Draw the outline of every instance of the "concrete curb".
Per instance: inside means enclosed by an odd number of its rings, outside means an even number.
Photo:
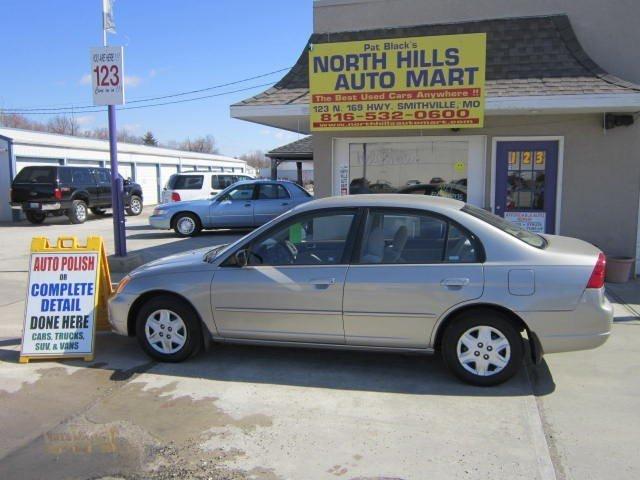
[[[137,252],[128,253],[126,257],[109,256],[108,261],[110,272],[119,273],[127,273],[135,268],[144,264],[145,262],[142,254]]]

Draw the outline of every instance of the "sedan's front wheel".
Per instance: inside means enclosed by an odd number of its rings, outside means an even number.
[[[490,386],[499,384],[509,379],[521,368],[523,360],[523,340],[518,330],[506,316],[498,312],[489,310],[470,310],[462,314],[447,327],[442,342],[442,353],[444,360],[448,367],[457,377],[470,384],[481,386]]]
[[[186,212],[184,213],[179,213],[173,220],[173,227],[178,236],[183,237],[194,236],[198,234],[202,229],[202,225],[199,218],[195,214]]]
[[[202,344],[202,334],[198,317],[190,305],[180,299],[169,296],[153,298],[145,303],[138,312],[136,326],[136,335],[141,346],[147,354],[156,360],[166,362],[180,362],[193,355],[197,354]]]

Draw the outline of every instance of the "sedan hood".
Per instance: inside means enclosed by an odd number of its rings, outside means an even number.
[[[202,199],[190,200],[175,202],[168,203],[157,206],[157,208],[162,209],[171,209],[175,210],[186,209],[194,209],[202,207],[208,207],[211,203],[214,197],[211,197],[206,199]]]
[[[130,275],[136,275],[149,273],[153,272],[155,274],[161,271],[170,270],[174,271],[183,270],[192,270],[202,268],[207,268],[209,264],[204,259],[204,255],[215,247],[206,247],[172,255],[155,260],[145,264],[132,271]]]

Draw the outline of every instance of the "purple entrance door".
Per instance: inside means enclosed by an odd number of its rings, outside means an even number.
[[[558,176],[558,154],[559,146],[557,141],[497,141],[496,165],[495,213],[531,231],[542,233],[555,233],[556,196]]]

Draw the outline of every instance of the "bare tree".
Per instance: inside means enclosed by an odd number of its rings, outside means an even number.
[[[265,168],[270,166],[270,161],[265,155],[263,151],[259,150],[254,151],[250,152],[240,155],[239,158],[246,161],[248,165],[249,165],[257,169]]]
[[[143,142],[142,137],[136,135],[132,133],[125,129],[121,129],[123,130],[118,130],[117,135],[117,139],[119,142],[137,144],[142,144]]]
[[[47,131],[53,133],[69,135],[77,135],[80,131],[80,127],[78,123],[74,117],[59,116],[55,116],[48,121],[47,126]]]
[[[6,113],[0,110],[0,125],[9,128],[16,128],[39,131],[46,131],[46,126],[42,123],[31,120],[24,116],[25,115],[10,113]]]
[[[179,143],[179,149],[189,151],[203,153],[220,153],[216,145],[214,137],[211,135],[207,135],[203,137],[197,137],[194,139],[189,138]]]

